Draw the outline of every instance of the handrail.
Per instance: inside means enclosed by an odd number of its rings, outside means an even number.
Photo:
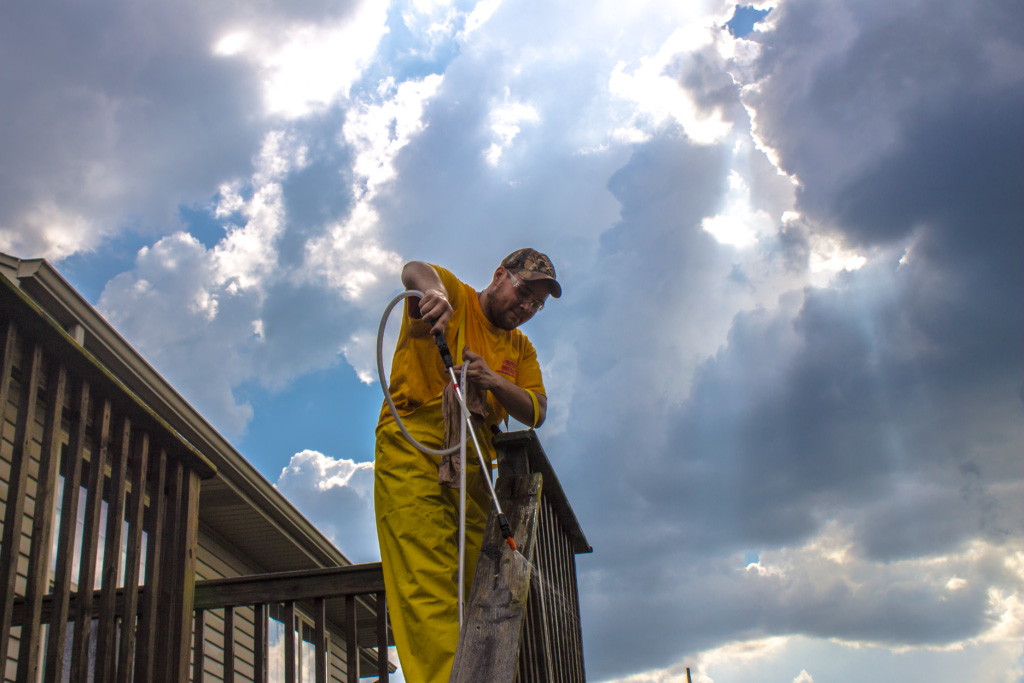
[[[387,658],[387,648],[391,643],[387,621],[385,592],[381,562],[357,565],[214,579],[195,582],[194,680],[199,681],[205,667],[208,642],[205,632],[205,612],[223,609],[224,621],[223,655],[219,660],[226,673],[235,669],[236,615],[239,609],[252,608],[253,633],[255,642],[252,664],[256,683],[266,683],[270,666],[268,640],[270,612],[275,605],[283,614],[283,624],[291,622],[292,627],[283,626],[285,683],[295,683],[303,678],[296,635],[298,623],[301,634],[302,623],[308,619],[313,629],[314,666],[316,681],[321,683],[331,679],[328,675],[329,652],[342,650],[339,639],[344,641],[346,681],[353,683],[362,677],[377,675],[380,681],[387,681],[393,668]]]
[[[565,534],[571,539],[575,555],[594,552],[589,544],[555,472],[534,430],[524,430],[512,432],[501,433],[495,437],[494,444],[498,452],[499,476],[516,477],[535,472],[543,474],[544,480],[544,497],[551,505]]]

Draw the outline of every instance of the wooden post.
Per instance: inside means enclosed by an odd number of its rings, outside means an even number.
[[[259,603],[254,606],[254,683],[268,683],[268,609],[266,603]]]
[[[466,610],[466,614],[450,679],[450,683],[512,683],[515,679],[519,644],[526,615],[542,485],[542,475],[535,474],[512,482],[499,480],[500,499],[514,530],[518,553],[513,552],[501,537],[493,510],[489,518]]]
[[[129,530],[124,587],[124,608],[122,616],[122,629],[118,652],[117,683],[126,683],[131,679],[136,640],[137,623],[142,623],[137,617],[138,611],[139,577],[142,550],[143,526],[145,507],[145,490],[148,472],[149,454],[149,435],[143,431],[136,443],[132,468],[132,498],[128,516]]]
[[[77,611],[74,630],[71,676],[73,680],[87,680],[89,667],[89,646],[92,629],[92,605],[94,593],[95,570],[98,542],[100,514],[102,509],[105,466],[107,457],[112,406],[108,398],[98,405],[94,418],[90,467],[77,595]]]
[[[355,596],[347,595],[345,599],[345,623],[344,628],[345,632],[347,659],[347,683],[358,683],[360,666],[360,659],[358,645],[358,637]]]
[[[61,424],[67,373],[64,366],[55,364],[48,375],[49,389],[47,393],[48,404],[41,453],[33,525],[26,598],[27,614],[22,626],[17,679],[18,683],[36,683],[39,658],[41,610],[43,596],[48,592],[49,564],[54,514],[54,501],[59,471],[61,444]]]
[[[224,683],[234,683],[235,673],[235,654],[234,650],[235,640],[235,607],[229,606],[224,608],[223,653],[223,679]]]
[[[326,600],[322,597],[314,598],[314,610],[313,608],[315,627],[315,683],[327,683],[327,665],[329,645],[327,638],[326,621]]]
[[[194,630],[192,652],[193,650],[192,679],[192,683],[203,683],[205,670],[205,610],[198,609],[194,611]]]
[[[149,489],[150,495],[150,506],[144,517],[144,523],[148,533],[145,583],[139,620],[133,680],[137,683],[149,683],[154,680],[153,672],[157,659],[155,651],[157,640],[160,598],[163,588],[163,546],[165,542],[165,519],[167,504],[166,488],[168,461],[166,450],[161,447],[150,475]]]
[[[155,658],[151,681],[160,681],[162,676],[168,683],[179,683],[177,677],[180,667],[178,659],[183,647],[175,641],[180,638],[179,627],[171,612],[180,583],[182,532],[183,527],[180,523],[185,514],[182,504],[182,491],[187,474],[182,462],[168,459],[166,503],[163,533],[160,576],[160,589],[156,604],[157,611],[155,645],[153,654]]]
[[[35,344],[28,372],[23,372],[4,518],[4,525],[0,550],[0,661],[6,662],[13,615],[13,606],[17,577],[17,569],[20,553],[29,466],[30,450],[32,445],[36,406],[42,362],[42,348]],[[9,373],[14,364],[8,365],[8,360],[13,358],[14,340],[14,322],[9,324],[8,344],[4,359],[4,384],[10,383]],[[5,402],[0,413],[0,425],[2,425],[7,406]]]
[[[198,534],[198,514],[200,481],[198,473],[183,467],[180,495],[180,507],[181,515],[176,521],[178,541],[175,545],[178,555],[174,559],[176,584],[173,588],[173,599],[170,605],[171,635],[171,647],[174,651],[168,679],[170,683],[186,683],[189,671],[189,644],[192,631],[193,606],[195,586],[196,557]]]
[[[121,542],[125,508],[127,467],[131,445],[131,420],[127,417],[121,417],[121,427],[117,431],[111,472],[110,489],[107,509],[105,545],[103,556],[95,670],[95,681],[113,680],[113,668],[116,662],[117,617],[116,604],[121,555]]]
[[[296,629],[295,618],[296,615],[294,602],[290,601],[285,604],[285,623],[284,634],[285,640],[284,644],[285,658],[285,683],[297,683],[296,658],[296,648],[295,633]]]
[[[389,679],[388,638],[388,627],[386,594],[383,590],[376,594],[377,622],[377,649],[378,671],[378,679],[380,683],[387,683]]]
[[[56,570],[54,580],[55,608],[51,617],[46,659],[44,683],[54,683],[63,680],[65,650],[73,565],[73,547],[76,534],[76,521],[79,504],[82,473],[84,466],[84,448],[86,437],[87,417],[90,407],[90,385],[83,379],[79,385],[74,405],[77,409],[70,414],[69,441],[66,451],[64,481],[60,528],[58,538]]]

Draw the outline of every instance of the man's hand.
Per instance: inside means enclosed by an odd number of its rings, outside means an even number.
[[[464,347],[463,352],[464,363],[454,368],[457,377],[461,377],[462,365],[466,365],[466,379],[474,386],[486,390],[490,390],[494,389],[499,379],[498,375],[488,366],[483,357]]]
[[[443,334],[447,323],[454,313],[448,299],[447,293],[437,273],[432,266],[423,262],[409,262],[404,267],[402,273],[402,281],[407,290],[411,289],[424,292],[424,296],[418,300],[413,298],[407,299],[409,313],[412,318],[421,318],[431,325],[430,333],[434,335]]]
[[[526,425],[532,425],[536,416],[536,426],[540,427],[546,416],[547,398],[541,394],[536,395],[539,414],[534,416],[533,402],[528,392],[492,370],[481,356],[464,347],[462,355],[466,366],[467,383],[470,387],[488,390],[514,419]],[[461,365],[454,368],[457,377],[461,375]]]
[[[418,308],[423,320],[432,325],[429,333],[433,335],[444,334],[447,322],[453,316],[453,310],[443,290],[432,289],[424,292],[424,296],[418,301]]]

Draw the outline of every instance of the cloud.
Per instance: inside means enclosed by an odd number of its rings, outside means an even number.
[[[373,462],[358,463],[344,458],[337,459],[315,451],[308,450],[294,454],[274,485],[354,563],[380,561],[373,511]]]
[[[570,323],[583,366],[574,387],[569,428],[550,445],[593,543],[605,554],[592,570],[583,557],[585,607],[596,669],[621,675],[654,660],[668,665],[679,651],[695,652],[725,640],[798,633],[852,643],[871,642],[894,648],[958,647],[987,639],[1006,618],[1014,622],[1020,572],[988,574],[989,566],[1014,566],[1022,547],[1019,498],[1023,479],[1014,454],[1024,449],[1019,432],[1022,327],[1002,294],[1019,290],[1019,275],[1005,255],[1020,252],[1018,195],[1009,188],[1024,178],[1019,159],[994,141],[1021,138],[1010,119],[1021,106],[1006,84],[1020,82],[1002,55],[1017,52],[1019,41],[993,25],[1003,7],[957,31],[953,55],[971,56],[966,67],[909,47],[947,30],[961,6],[944,5],[924,22],[896,22],[906,7],[833,8],[792,1],[770,15],[774,30],[754,37],[765,50],[742,53],[755,80],[738,85],[770,160],[799,181],[789,220],[777,222],[777,240],[762,226],[751,258],[749,231],[732,254],[701,240],[696,226],[716,227],[714,216],[743,215],[743,208],[687,207],[681,197],[722,196],[727,163],[700,163],[706,185],[684,171],[687,148],[673,150],[674,168],[655,165],[654,141],[643,145],[611,184],[623,206],[621,222],[604,235],[596,266],[603,282],[629,282],[625,292],[595,286],[586,297],[630,321],[624,326],[598,312]],[[751,550],[796,553],[780,584],[733,585],[724,557]],[[833,563],[816,548],[839,522],[848,545],[844,562]],[[971,80],[971,107],[949,95],[951,78]],[[819,281],[811,271],[830,262],[847,269]],[[682,60],[677,81],[690,82],[695,63]],[[909,88],[897,88],[904,71],[923,77]],[[687,188],[676,196],[658,183],[664,177]],[[736,224],[752,231],[759,223],[747,214]],[[990,52],[978,35],[991,35],[999,48]],[[783,207],[786,194],[777,185],[775,206]],[[635,659],[622,662],[622,639]],[[715,631],[719,618],[730,633]],[[761,296],[743,296],[748,285]]]
[[[132,3],[110,0],[84,8],[71,2],[43,7],[24,5],[6,7],[0,26],[3,57],[0,75],[5,91],[0,113],[5,123],[0,135],[0,168],[4,168],[0,190],[0,244],[16,253],[59,259],[80,249],[94,249],[105,239],[125,229],[147,231],[170,224],[178,202],[203,197],[227,173],[246,167],[257,132],[250,115],[256,94],[250,74],[210,55],[211,27],[223,18],[219,11],[202,3],[180,3],[137,12]]]
[[[374,329],[405,259],[424,259],[450,267],[473,286],[485,285],[502,255],[530,244],[553,256],[566,293],[525,328],[538,349],[549,392],[549,418],[540,435],[596,553],[579,559],[588,673],[595,680],[682,681],[689,665],[696,680],[851,680],[866,669],[897,679],[1007,681],[1020,676],[1022,510],[1021,420],[1024,322],[1019,314],[1020,270],[1024,50],[1012,2],[952,2],[779,2],[744,39],[723,29],[735,7],[730,2],[548,3],[303,3],[231,10],[187,3],[173,12],[107,2],[88,16],[68,4],[51,24],[31,8],[4,9],[16,22],[0,22],[5,130],[0,132],[0,247],[25,255],[103,254],[128,232],[144,244],[129,271],[108,279],[100,309],[218,427],[238,436],[261,420],[252,412],[302,381],[352,367],[332,388],[362,397],[344,382],[373,381]],[[373,555],[366,465],[299,445],[277,484],[354,559]]]
[[[326,2],[312,21],[295,22],[283,28],[275,22],[264,25],[251,37],[243,33],[231,33],[217,43],[221,53],[229,46],[233,54],[249,58],[257,64],[262,77],[264,107],[269,114],[295,119],[323,110],[341,98],[346,97],[372,59],[380,40],[387,30],[386,24],[387,4],[363,1],[352,4],[352,12],[337,18],[331,17]]]

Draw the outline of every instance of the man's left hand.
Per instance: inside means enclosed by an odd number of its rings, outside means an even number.
[[[464,347],[463,352],[464,363],[454,368],[457,377],[461,377],[462,365],[466,365],[466,375],[467,381],[473,386],[486,390],[490,390],[494,388],[498,379],[497,374],[488,366],[483,357]]]

